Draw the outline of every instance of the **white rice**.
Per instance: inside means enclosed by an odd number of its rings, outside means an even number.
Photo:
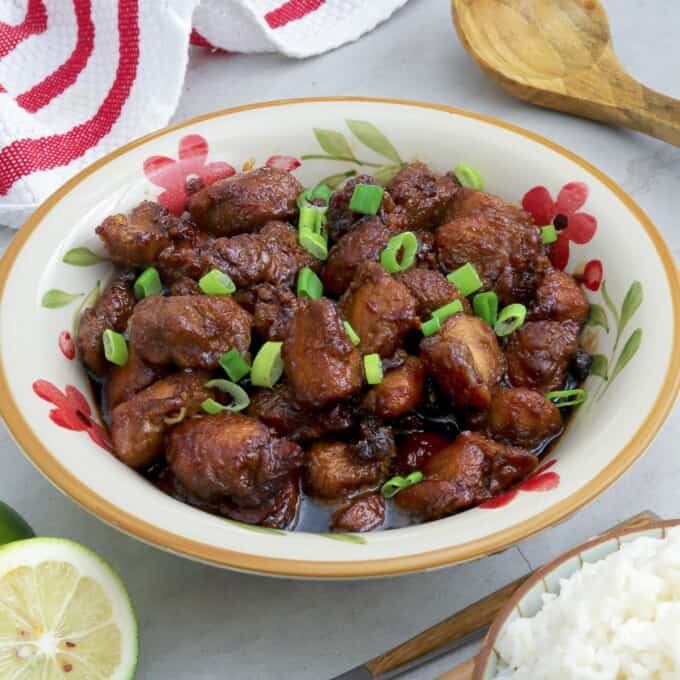
[[[668,532],[667,539],[638,538],[596,563],[587,563],[570,577],[561,581],[560,595],[544,594],[544,607],[532,618],[515,618],[495,647],[501,657],[496,680],[680,680],[680,526]]]

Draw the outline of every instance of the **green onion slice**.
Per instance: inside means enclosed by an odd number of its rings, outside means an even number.
[[[127,343],[123,335],[110,329],[106,329],[103,334],[102,339],[105,356],[108,361],[119,366],[124,366],[128,360],[128,350]]]
[[[415,471],[405,477],[401,476],[396,476],[385,482],[381,488],[381,494],[386,498],[392,498],[405,489],[422,481],[423,479],[423,473],[420,471]]]
[[[474,266],[469,262],[447,275],[447,280],[458,288],[461,294],[466,297],[480,289],[483,284]]]
[[[523,304],[516,303],[503,307],[494,326],[495,333],[500,337],[507,336],[522,326],[526,318],[527,310]]]
[[[453,172],[455,176],[463,187],[480,191],[483,190],[483,179],[477,170],[472,166],[461,163],[456,166]]]
[[[426,322],[421,324],[421,331],[425,337],[429,337],[434,334],[441,330],[441,323],[439,318],[433,316],[431,319]]]
[[[498,312],[498,298],[495,292],[491,291],[477,294],[473,299],[473,307],[475,314],[491,326],[494,327],[496,323]]]
[[[542,242],[547,245],[553,243],[557,241],[557,232],[555,226],[551,224],[543,227],[541,227],[541,234]]]
[[[162,291],[162,285],[158,270],[154,267],[149,267],[137,278],[134,284],[134,294],[136,299],[140,300],[147,297],[160,294]]]
[[[368,215],[376,215],[380,207],[384,193],[383,187],[375,185],[363,184],[357,184],[354,188],[349,207],[351,211]]]
[[[182,407],[176,416],[169,416],[162,418],[165,424],[170,426],[175,425],[181,423],[185,419],[187,411],[186,407]]]
[[[299,243],[304,249],[318,259],[325,260],[328,255],[328,239],[325,227],[326,221],[325,216],[319,211],[312,207],[302,207],[300,210],[298,227],[299,229]]]
[[[250,365],[247,363],[238,350],[234,349],[231,349],[220,357],[219,363],[233,382],[237,382],[247,375],[251,369]]]
[[[379,354],[375,353],[371,354],[368,354],[363,357],[364,369],[368,384],[375,385],[381,383],[383,379],[382,363]]]
[[[344,320],[343,324],[347,334],[351,342],[354,346],[358,346],[361,342],[360,338],[356,332],[352,327],[349,322],[345,321]]]
[[[299,271],[297,281],[297,296],[300,298],[308,298],[313,300],[317,300],[321,298],[323,294],[323,284],[315,272],[308,267],[305,267]]]
[[[449,318],[454,315],[463,311],[463,306],[460,300],[455,300],[437,309],[432,312],[432,318],[435,318],[442,324]]]
[[[236,291],[236,287],[231,278],[225,273],[217,269],[213,269],[202,277],[198,283],[201,290],[208,295],[230,295]]]
[[[554,402],[555,406],[559,408],[578,405],[585,402],[589,396],[585,389],[573,389],[571,390],[567,390],[553,391],[546,394],[545,398]]]
[[[205,400],[202,404],[203,410],[210,414],[214,414],[226,411],[229,412],[236,412],[241,411],[249,405],[250,401],[248,395],[243,388],[233,382],[222,379],[213,379],[204,384],[207,389],[217,389],[231,396],[234,402],[229,405],[224,405],[210,398]]]
[[[311,194],[311,199],[323,199],[327,204],[332,194],[332,189],[325,184],[321,183],[315,187]]]
[[[328,247],[327,238],[320,234],[310,230],[300,230],[299,235],[299,242],[302,247],[313,256],[321,260],[326,260],[328,256]]]
[[[272,388],[280,378],[283,372],[284,365],[281,354],[282,342],[268,341],[262,345],[253,362],[251,370],[251,380],[252,384],[259,387]]]
[[[391,238],[382,252],[380,258],[381,265],[390,273],[396,273],[407,270],[414,264],[418,246],[418,241],[416,235],[410,231],[405,231]],[[401,259],[398,258],[401,252]]]

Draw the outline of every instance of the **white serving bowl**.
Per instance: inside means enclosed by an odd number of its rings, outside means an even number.
[[[335,98],[271,102],[212,113],[157,132],[131,143],[87,168],[52,195],[23,227],[0,262],[0,413],[24,452],[54,484],[101,519],[151,544],[198,560],[257,573],[320,578],[363,577],[412,572],[472,560],[503,549],[566,518],[604,491],[642,454],[660,428],[678,394],[680,358],[678,333],[680,289],[675,262],[658,232],[634,201],[606,176],[570,152],[528,131],[479,115],[440,106],[403,101]],[[294,173],[305,183],[353,169],[369,173],[415,157],[443,173],[462,161],[474,165],[484,178],[486,190],[516,202],[532,187],[543,184],[553,197],[570,181],[587,184],[588,196],[581,210],[596,218],[598,227],[587,242],[574,230],[567,270],[581,269],[586,261],[589,300],[597,305],[583,343],[600,356],[586,386],[593,396],[571,423],[547,466],[498,502],[420,526],[361,535],[323,535],[252,528],[212,516],[167,497],[101,447],[102,433],[77,394],[89,395],[85,371],[72,356],[68,334],[78,307],[97,283],[111,274],[108,262],[90,264],[78,247],[103,252],[93,230],[107,214],[128,210],[145,197],[173,203],[189,174],[224,174],[224,161],[239,169],[251,160],[294,166],[302,158]],[[337,136],[316,137],[314,129],[341,131],[348,144],[340,147]],[[319,159],[319,155],[351,156],[359,160]],[[367,121],[373,126],[358,126],[350,121]],[[601,268],[607,285],[599,287]],[[61,293],[83,295],[72,300]]]

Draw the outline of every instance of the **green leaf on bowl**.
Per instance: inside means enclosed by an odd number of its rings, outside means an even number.
[[[361,536],[356,534],[336,533],[325,533],[321,532],[316,535],[333,540],[351,543],[356,544],[365,544],[366,540]]]
[[[229,519],[223,518],[223,521],[229,524],[236,526],[240,528],[258,533],[273,535],[285,536],[287,532],[269,527],[265,527],[257,525],[253,525]]]
[[[70,293],[57,289],[51,289],[44,294],[41,302],[42,306],[49,309],[53,309],[63,307],[69,304],[79,297],[83,296],[83,293]]]
[[[387,185],[397,173],[401,169],[401,165],[388,165],[382,167],[373,174],[373,178],[381,185]]]
[[[627,292],[622,305],[620,318],[619,333],[622,333],[626,325],[640,306],[643,300],[643,292],[641,283],[638,281],[634,281],[630,286]]]
[[[604,309],[601,305],[593,303],[590,306],[589,314],[587,324],[591,326],[599,326],[605,329],[606,332],[609,333],[609,325],[608,318]]]
[[[336,131],[316,128],[313,129],[317,141],[320,145],[329,155],[346,159],[356,161],[356,158],[350,147],[348,142],[344,135]]]
[[[625,343],[616,363],[612,373],[610,382],[614,380],[616,377],[625,367],[636,354],[640,346],[643,332],[641,328],[637,328],[631,335]]]
[[[354,170],[350,170],[343,173],[328,176],[319,181],[318,185],[323,184],[327,185],[330,189],[336,189],[348,178],[356,175],[358,171]]]
[[[605,304],[614,317],[617,330],[619,327],[619,315],[616,307],[610,297],[607,291],[606,285],[606,281],[603,281],[601,288],[602,295],[604,300]]]
[[[363,144],[377,153],[399,164],[403,163],[401,157],[396,149],[383,133],[373,124],[366,121],[347,119],[346,122],[352,132]]]
[[[63,256],[62,261],[67,264],[75,266],[85,267],[94,265],[101,262],[105,259],[85,247],[77,247],[70,250]]]
[[[606,356],[601,354],[594,354],[592,358],[591,375],[597,376],[602,378],[607,381],[608,378],[608,360]]]

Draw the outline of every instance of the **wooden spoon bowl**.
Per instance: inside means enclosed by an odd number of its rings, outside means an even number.
[[[628,74],[618,60],[613,48],[606,11],[597,0],[452,0],[453,20],[462,43],[484,72],[514,96],[537,105],[633,129],[680,146],[680,101],[649,89]]]

